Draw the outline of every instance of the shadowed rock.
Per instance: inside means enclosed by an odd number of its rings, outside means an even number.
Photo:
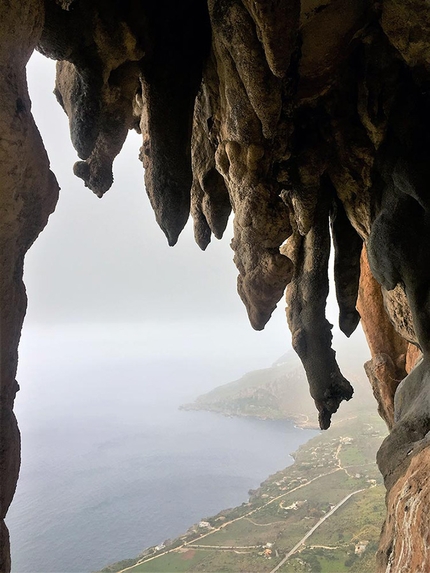
[[[141,158],[145,169],[146,189],[158,222],[172,246],[192,213],[196,242],[205,250],[213,236],[222,238],[230,213],[234,212],[232,249],[239,273],[238,289],[254,329],[263,329],[287,288],[288,316],[294,346],[304,364],[322,428],[327,428],[341,401],[352,397],[352,387],[340,372],[331,343],[331,326],[325,318],[330,244],[329,220],[331,216],[335,261],[334,276],[342,331],[349,337],[361,318],[373,357],[366,367],[381,414],[392,431],[377,458],[388,485],[388,514],[379,555],[379,571],[430,570],[424,511],[430,492],[424,469],[428,464],[428,390],[430,334],[430,204],[428,189],[430,136],[430,13],[425,0],[356,0],[272,0],[162,0],[150,2],[102,0],[12,0],[0,6],[0,63],[3,81],[0,88],[0,157],[2,218],[0,222],[1,352],[0,430],[1,509],[3,518],[12,498],[19,468],[19,435],[11,408],[17,387],[15,379],[18,340],[25,309],[25,293],[22,281],[23,256],[56,205],[57,187],[31,115],[24,70],[33,48],[58,61],[55,95],[69,117],[71,139],[80,159],[74,166],[75,174],[101,198],[113,183],[112,165],[131,128],[142,134]],[[0,531],[0,571],[10,571],[7,531],[3,525]],[[421,348],[424,360],[413,370]]]
[[[331,346],[332,337],[331,330],[332,326],[325,317],[326,300],[329,288],[328,273],[328,264],[330,251],[329,215],[332,198],[330,186],[322,185],[320,191],[315,211],[314,224],[304,238],[297,233],[293,239],[294,243],[291,247],[291,256],[295,268],[293,278],[287,289],[287,317],[292,336],[293,347],[302,360],[307,376],[311,393],[319,413],[319,421],[321,429],[327,429],[330,425],[331,415],[336,412],[342,400],[348,400],[352,397],[353,389],[349,383],[342,375],[335,359],[335,353]]]
[[[339,307],[339,326],[342,332],[348,337],[354,332],[360,321],[360,316],[356,308],[359,284],[360,272],[360,258],[363,245],[363,241],[352,226],[340,201],[336,201],[333,211],[331,225],[334,250],[334,276],[336,291],[336,296]]]
[[[0,571],[7,573],[10,569],[9,534],[3,521],[14,495],[20,467],[20,435],[13,410],[15,396],[19,388],[16,378],[18,355],[17,349],[27,304],[25,288],[22,282],[24,255],[45,225],[57,202],[59,189],[55,177],[49,168],[49,162],[38,130],[31,115],[31,104],[27,89],[25,66],[42,32],[43,22],[43,2],[33,0],[26,3],[25,8],[18,2],[0,3],[0,67],[2,74],[2,81],[0,85],[0,130],[1,134],[0,155],[0,330]]]

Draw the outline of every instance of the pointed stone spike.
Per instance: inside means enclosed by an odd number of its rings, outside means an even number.
[[[242,0],[251,15],[258,29],[258,34],[261,39],[267,61],[273,74],[281,78],[285,76],[289,67],[292,53],[296,48],[300,19],[300,10],[301,4],[300,0],[271,0],[271,3],[266,0]]]
[[[336,412],[342,400],[350,400],[354,389],[341,373],[335,358],[335,351],[331,348],[332,336],[331,332],[332,326],[325,317],[326,301],[329,289],[328,270],[328,263],[330,252],[329,214],[332,198],[330,190],[325,187],[320,190],[313,226],[304,238],[296,231],[295,235],[295,249],[292,257],[295,267],[293,279],[287,289],[287,317],[292,336],[292,345],[302,361],[307,375],[311,394],[319,412],[319,421],[321,429],[327,429],[330,425],[332,414]]]
[[[360,274],[360,259],[363,246],[363,242],[361,238],[352,226],[347,216],[344,207],[338,198],[336,200],[331,217],[331,222],[332,236],[335,256],[334,261],[334,276],[336,292],[336,296],[339,307],[339,325],[342,332],[348,337],[354,332],[360,320],[360,316],[356,308],[358,293]]]
[[[145,175],[146,189],[158,223],[166,235],[169,245],[173,246],[187,221],[190,209],[190,193],[192,182],[191,157],[191,138],[194,103],[201,82],[203,62],[208,53],[210,44],[210,30],[206,4],[197,0],[189,0],[179,3],[169,0],[147,4],[148,23],[153,31],[153,48],[148,57],[143,59],[141,65],[144,108],[140,129],[144,135],[143,160],[146,171]]]

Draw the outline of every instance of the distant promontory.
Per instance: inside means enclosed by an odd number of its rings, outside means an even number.
[[[318,428],[317,412],[313,401],[309,394],[307,381],[304,369],[294,352],[290,351],[274,363],[271,367],[247,373],[239,379],[220,386],[196,398],[194,402],[182,405],[180,409],[191,410],[202,410],[215,412],[228,416],[251,417],[268,420],[288,419],[294,422],[297,426],[305,428]],[[342,418],[352,413],[357,414],[356,410],[374,408],[374,399],[368,382],[362,369],[352,369],[347,374],[353,382],[355,390],[353,403],[343,403],[338,415]]]

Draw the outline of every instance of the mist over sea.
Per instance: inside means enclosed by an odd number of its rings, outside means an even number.
[[[22,467],[16,495],[7,519],[12,545],[13,573],[63,573],[96,571],[111,562],[135,556],[146,547],[176,536],[194,523],[223,509],[247,501],[249,488],[255,488],[270,474],[292,463],[291,453],[317,432],[297,429],[290,423],[228,418],[206,412],[180,411],[179,405],[214,387],[239,377],[244,373],[245,356],[222,355],[205,347],[202,331],[192,325],[172,325],[168,334],[157,326],[121,325],[69,325],[25,328],[20,349],[19,381],[21,388],[15,405],[22,436]],[[251,357],[248,370],[255,368]]]

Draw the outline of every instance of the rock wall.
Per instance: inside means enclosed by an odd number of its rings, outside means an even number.
[[[174,245],[191,211],[197,243],[205,250],[212,237],[221,238],[232,210],[234,214],[234,259],[239,271],[238,288],[253,327],[262,330],[287,289],[287,317],[295,348],[304,365],[322,429],[327,427],[342,401],[351,399],[354,390],[339,369],[331,343],[331,327],[325,316],[330,249],[334,248],[334,270],[340,329],[349,337],[361,319],[373,357],[366,367],[381,414],[392,431],[380,450],[378,462],[386,482],[388,513],[378,558],[380,571],[428,571],[425,511],[430,489],[425,478],[430,411],[427,383],[430,345],[430,204],[427,191],[430,124],[430,14],[427,0],[189,0],[125,1],[103,0],[6,0],[0,7],[0,63],[4,79],[0,88],[0,158],[2,217],[0,222],[1,290],[1,518],[13,497],[19,466],[19,436],[12,410],[19,335],[25,310],[25,293],[22,281],[23,256],[55,207],[58,189],[31,114],[25,79],[25,65],[34,48],[57,61],[56,97],[69,117],[71,138],[80,158],[73,170],[99,198],[112,186],[112,164],[131,128],[142,134],[141,158],[145,172],[146,189],[157,219],[170,245]],[[9,571],[7,530],[2,526],[0,571]]]
[[[0,93],[0,243],[0,462],[0,571],[9,572],[10,566],[8,533],[3,521],[14,494],[20,465],[20,437],[13,410],[13,404],[18,385],[15,379],[17,364],[17,348],[26,307],[26,296],[22,278],[24,254],[43,228],[57,201],[58,187],[54,176],[49,169],[49,162],[40,136],[31,114],[31,103],[27,91],[25,66],[41,35],[43,26],[43,1],[31,0],[23,4],[16,2],[1,2],[0,7],[0,68],[1,72]]]

